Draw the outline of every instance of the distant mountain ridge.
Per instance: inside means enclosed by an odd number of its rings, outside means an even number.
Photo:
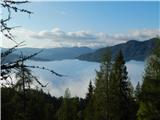
[[[22,51],[23,55],[26,56],[30,55],[37,52],[41,50],[44,50],[36,56],[31,59],[31,60],[42,61],[51,61],[55,60],[72,59],[76,59],[83,60],[87,61],[100,62],[102,57],[108,48],[111,50],[113,58],[115,57],[119,50],[122,50],[124,57],[126,61],[132,60],[143,61],[151,54],[152,50],[155,46],[155,41],[160,39],[156,38],[153,38],[153,39],[142,41],[131,40],[125,43],[120,44],[112,46],[102,48],[95,50],[97,49],[93,49],[86,47],[72,47],[54,48],[20,48],[5,58],[5,61],[2,61],[2,63],[5,62],[9,62],[14,61],[19,58],[19,57],[21,53],[20,51]],[[6,50],[6,48],[1,48],[2,51]]]
[[[113,58],[115,58],[115,57],[119,50],[121,50],[123,52],[125,60],[127,61],[132,60],[143,61],[151,54],[152,50],[155,46],[155,41],[160,39],[156,38],[153,38],[145,41],[141,41],[131,40],[125,43],[120,44],[113,46],[106,47],[102,48],[99,49],[94,52],[78,56],[77,59],[89,61],[100,62],[102,57],[108,48],[109,49],[112,53]]]
[[[43,51],[34,57],[33,56],[32,60],[41,61],[48,61],[57,60],[70,59],[74,59],[76,57],[82,55],[80,54],[84,54],[89,53],[94,51],[95,50],[87,47],[64,47],[62,48],[43,48],[45,49],[41,48],[19,48],[14,52],[8,56],[7,57],[5,60],[5,62],[8,62],[18,59],[21,53],[22,52],[24,56],[27,56],[33,54],[42,50],[43,50]],[[2,48],[2,51],[6,50],[6,48]]]

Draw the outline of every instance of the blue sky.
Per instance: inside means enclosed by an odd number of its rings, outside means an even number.
[[[50,1],[46,2],[33,2],[23,6],[21,6],[35,13],[29,17],[25,14],[13,14],[13,18],[10,22],[11,25],[21,25],[25,29],[36,32],[45,31],[51,31],[56,28],[56,32],[72,32],[83,31],[83,35],[87,31],[92,32],[92,35],[96,33],[106,33],[110,35],[115,34],[128,34],[129,31],[146,30],[152,30],[159,29],[160,25],[159,26],[160,16],[160,2],[142,1],[141,2],[137,1],[127,2],[128,1],[122,2],[123,1],[118,2],[116,1],[112,2],[108,1],[98,2],[61,2],[55,2]]]
[[[26,15],[19,15],[15,17],[14,18],[12,22],[13,23],[19,25],[19,24],[26,28],[32,29],[35,30],[52,29],[53,27],[57,27],[62,29],[66,31],[71,31],[84,29],[97,31],[114,33],[119,32],[125,32],[131,29],[156,28],[160,27],[159,26],[159,22],[160,12],[158,5],[159,6],[158,2],[123,2],[105,2],[107,1],[99,2],[53,2],[49,1],[51,2],[33,2],[24,6],[26,8],[34,12],[34,13],[30,18]]]

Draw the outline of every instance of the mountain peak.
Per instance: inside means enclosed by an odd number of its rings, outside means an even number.
[[[122,51],[124,55],[125,60],[127,61],[132,60],[143,61],[151,54],[153,47],[154,49],[155,44],[154,40],[159,40],[159,38],[151,38],[153,39],[143,41],[131,40],[125,43],[123,43],[113,46],[102,48],[99,49],[94,52],[87,54],[82,55],[77,58],[81,60],[93,61],[100,62],[102,57],[103,54],[104,56],[104,54],[108,49],[109,48],[112,52],[113,60],[114,58],[117,54],[119,50],[123,50]]]
[[[128,43],[132,43],[139,42],[141,41],[134,40],[130,40],[128,41],[126,42]]]

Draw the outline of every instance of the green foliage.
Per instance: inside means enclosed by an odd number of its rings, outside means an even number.
[[[57,120],[77,120],[79,116],[78,117],[78,112],[79,108],[78,110],[79,104],[79,98],[70,98],[71,96],[69,89],[67,88],[65,91],[65,93],[63,101],[57,113]]]
[[[108,118],[109,110],[109,84],[111,69],[111,55],[109,51],[108,53],[106,53],[103,57],[102,62],[100,67],[100,71],[97,71],[96,81],[95,85],[96,87],[94,93],[94,112],[95,110],[94,116],[94,120],[106,120],[104,119]]]
[[[30,88],[30,86],[33,82],[36,78],[37,79],[34,75],[33,77],[31,70],[30,70],[26,68],[24,68],[22,67],[19,71],[18,69],[18,73],[17,71],[15,78],[16,76],[17,81],[15,85],[14,84],[14,88],[20,91],[24,90],[23,89],[23,83],[24,81],[24,86],[28,88]]]
[[[139,101],[140,96],[141,92],[141,88],[140,83],[139,81],[137,85],[136,84],[135,95],[136,101]]]
[[[94,116],[94,106],[92,105],[94,105],[93,101],[94,103],[93,93],[93,89],[94,91],[92,84],[92,82],[90,81],[87,95],[86,96],[86,100],[85,98],[86,103],[86,107],[84,111],[84,116],[85,120],[93,120]]]
[[[57,114],[57,116],[58,120],[69,120],[70,119],[71,120],[72,116],[71,113],[70,109],[71,111],[71,102],[70,98],[71,94],[70,93],[69,88],[68,88],[65,90],[64,99],[61,106],[58,111]]]
[[[128,78],[128,74],[123,55],[121,51],[120,51],[118,55],[116,56],[115,61],[112,68],[110,83],[110,99],[112,100],[109,105],[110,109],[110,119],[113,120],[129,120],[134,119],[134,107],[133,92],[133,88]]]
[[[30,82],[33,81],[29,70],[27,69],[23,71],[23,76],[21,70],[17,75],[18,82],[17,83],[17,87],[11,88],[2,87],[2,95],[1,99],[2,113],[2,120],[137,120],[160,120],[160,51],[160,43],[158,40],[157,46],[148,60],[144,76],[142,85],[138,83],[134,93],[134,89],[128,77],[127,69],[125,63],[121,50],[116,57],[114,61],[112,61],[110,53],[106,53],[103,58],[100,68],[96,76],[95,87],[93,87],[91,80],[88,87],[88,92],[85,99],[80,98],[76,97],[72,97],[68,87],[65,92],[64,97],[57,98],[45,93],[41,90],[37,90],[29,89]],[[25,80],[27,87],[25,89],[26,107],[24,112],[24,92],[21,87],[23,80]],[[27,82],[27,80],[32,80],[30,81]]]
[[[138,120],[156,120],[160,119],[160,40],[155,40],[157,46],[156,47],[153,51],[153,53],[150,57],[147,62],[147,65],[145,70],[145,74],[143,80],[141,96],[140,101],[140,107],[137,114],[138,116]]]
[[[86,95],[86,102],[90,102],[88,101],[92,98],[94,89],[92,85],[92,84],[91,80],[89,84],[88,93]]]
[[[23,104],[23,93],[19,91],[16,91],[12,88],[1,88],[2,93],[1,99],[2,97],[1,106],[1,111],[2,117],[1,115],[2,120],[53,120],[51,119],[55,120],[56,116],[55,115],[61,103],[61,100],[54,97],[52,97],[42,92],[44,91],[40,91],[29,89],[26,90],[26,99],[27,97],[26,106],[26,110],[24,113]]]
[[[147,101],[143,102],[140,102],[140,107],[137,114],[138,116],[138,120],[159,120],[160,116],[159,112],[156,108],[156,106],[155,106],[150,102],[145,102]]]

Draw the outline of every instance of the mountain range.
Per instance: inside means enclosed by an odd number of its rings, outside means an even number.
[[[132,60],[143,61],[151,54],[152,50],[155,46],[155,41],[160,39],[156,38],[153,38],[148,40],[142,41],[131,40],[125,43],[117,44],[119,45],[110,46],[98,49],[93,49],[86,47],[73,47],[67,48],[69,47],[57,48],[19,48],[14,52],[8,56],[7,57],[5,60],[5,62],[9,62],[18,59],[21,53],[22,52],[24,56],[27,56],[42,50],[44,50],[36,56],[32,58],[32,60],[41,61],[51,61],[55,60],[72,59],[76,59],[88,61],[100,62],[102,57],[106,52],[109,49],[112,53],[113,58],[115,58],[116,54],[121,50],[123,52],[125,60],[128,61]],[[2,48],[2,51],[5,51],[6,49],[7,48]],[[4,62],[3,60],[2,62]]]
[[[6,57],[5,62],[9,62],[14,61],[19,58],[19,57],[23,52],[23,56],[28,56],[35,53],[41,51],[42,49],[42,52],[41,52],[37,55],[35,57],[31,58],[31,60],[42,61],[50,61],[57,60],[70,59],[74,59],[78,56],[95,51],[96,50],[86,47],[65,47],[61,48],[19,48],[11,54]],[[6,48],[2,48],[2,52],[8,49],[6,49]]]
[[[114,59],[118,52],[121,50],[123,54],[126,61],[134,60],[139,61],[144,61],[151,53],[156,44],[155,43],[156,40],[159,40],[159,38],[153,38],[148,40],[142,41],[131,40],[125,43],[120,44],[113,46],[112,46],[101,48],[91,53],[86,54],[78,56],[77,59],[83,60],[90,61],[100,62],[102,58],[102,56],[107,52],[105,51],[110,50],[112,54],[113,58]]]

